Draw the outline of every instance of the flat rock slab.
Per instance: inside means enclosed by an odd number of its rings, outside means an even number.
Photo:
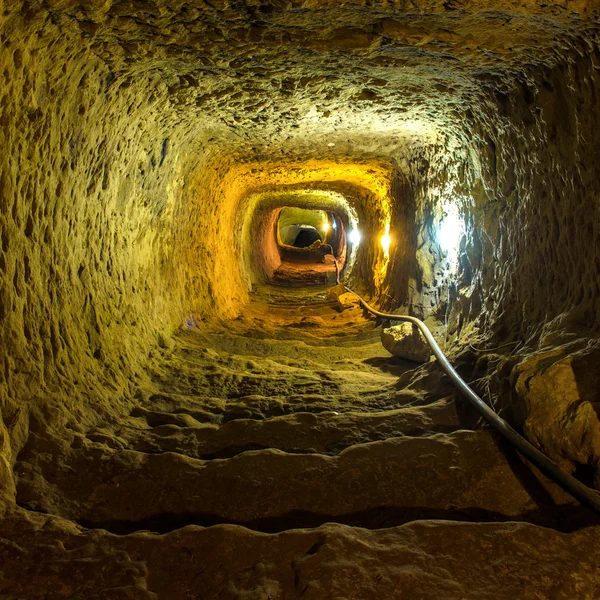
[[[285,396],[296,394],[318,394],[332,397],[341,396],[357,396],[382,390],[396,383],[396,377],[368,363],[374,359],[381,359],[385,353],[377,341],[378,332],[366,331],[367,340],[340,337],[308,339],[307,335],[314,327],[315,316],[306,316],[299,319],[284,330],[286,334],[293,336],[294,342],[290,344],[290,339],[270,339],[264,332],[254,331],[255,335],[262,335],[263,339],[238,336],[223,331],[216,335],[182,335],[177,338],[178,346],[164,365],[155,382],[161,393],[220,398],[226,400],[250,395]],[[200,341],[224,346],[228,351],[202,347]],[[328,329],[321,326],[316,330]],[[294,339],[299,336],[307,339]]]
[[[202,461],[171,453],[152,455],[129,451],[117,452],[97,447],[80,448],[63,457],[48,454],[46,463],[19,463],[16,467],[18,499],[24,505],[89,524],[141,523],[147,520],[202,515],[213,522],[253,523],[277,519],[294,521],[294,515],[320,515],[322,520],[344,518],[384,507],[412,513],[416,511],[474,511],[497,517],[519,517],[537,509],[537,503],[523,486],[520,473],[509,464],[493,437],[488,432],[458,431],[453,433],[414,438],[405,437],[353,446],[335,457],[316,454],[289,454],[276,450],[249,451],[227,460]],[[548,482],[548,490],[558,503],[570,503],[573,499]]]
[[[422,521],[375,532],[331,523],[312,530],[294,530],[272,535],[257,533],[238,526],[187,527],[162,536],[146,532],[120,537],[101,530],[86,531],[58,518],[19,512],[0,520],[0,596],[8,598],[47,599],[70,598],[136,600],[238,600],[242,598],[281,600],[349,600],[417,598],[421,600],[595,600],[600,597],[600,527],[592,527],[569,534],[521,523],[483,524]]]

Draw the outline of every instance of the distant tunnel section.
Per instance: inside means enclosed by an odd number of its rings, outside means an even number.
[[[347,232],[358,229],[358,219],[342,195],[329,191],[299,190],[295,192],[277,193],[268,193],[257,203],[249,227],[252,233],[248,238],[252,240],[252,270],[259,274],[264,283],[275,285],[332,285],[336,283],[338,273],[342,274],[350,265],[349,260],[356,252],[356,245],[349,242]]]
[[[274,273],[273,282],[283,284],[320,285],[318,284],[336,283],[338,274],[345,266],[347,254],[347,245],[346,232],[350,224],[347,214],[339,211],[286,206],[280,209],[276,227],[277,244],[282,265]]]

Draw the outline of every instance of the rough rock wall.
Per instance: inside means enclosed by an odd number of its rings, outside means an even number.
[[[464,179],[463,193],[470,193],[471,203],[466,208],[467,233],[463,242],[456,288],[452,289],[449,327],[456,334],[472,320],[483,334],[493,339],[495,345],[510,342],[499,351],[508,358],[489,357],[496,407],[515,423],[536,446],[569,471],[576,471],[591,485],[600,486],[600,447],[598,335],[600,324],[600,182],[597,175],[600,153],[598,100],[600,92],[600,57],[597,34],[591,32],[588,40],[572,40],[549,57],[547,63],[528,69],[511,79],[490,80],[490,93],[471,129],[478,160]]]
[[[478,323],[503,340],[537,341],[552,330],[565,330],[570,333],[596,334],[600,323],[600,289],[598,281],[600,262],[600,232],[598,228],[600,213],[600,184],[597,175],[600,141],[597,106],[600,88],[598,44],[590,39],[587,43],[576,42],[550,58],[547,64],[510,78],[498,78],[489,84],[490,91],[470,130],[471,151],[478,159],[464,162],[467,168],[459,189],[467,200],[464,207],[466,234],[461,247],[458,286],[477,280],[483,317]]]
[[[576,46],[569,55],[557,58],[555,67],[536,72],[525,85],[503,98],[499,108],[501,122],[506,123],[504,131],[496,128],[497,134],[490,133],[496,164],[491,166],[503,206],[500,210],[497,234],[500,248],[494,295],[497,300],[491,315],[493,321],[502,315],[507,334],[526,336],[541,333],[541,328],[554,319],[560,319],[559,328],[571,329],[571,333],[597,332],[600,325],[600,287],[598,275],[600,267],[600,182],[596,173],[600,158],[600,127],[598,105],[600,90],[600,54],[597,43],[595,48]]]
[[[162,102],[134,92],[131,77],[115,74],[78,39],[57,28],[48,14],[24,12],[13,13],[2,24],[2,75],[1,112],[3,152],[0,157],[0,309],[1,335],[0,406],[4,428],[0,429],[1,461],[12,461],[25,439],[28,428],[89,422],[101,413],[112,410],[136,387],[156,331],[172,325],[163,261],[170,243],[170,209],[175,193],[168,185],[174,166],[163,141],[167,137]],[[139,84],[153,86],[152,76]]]
[[[439,147],[422,148],[402,162],[414,194],[417,275],[411,288],[412,311],[423,316],[434,315],[446,324],[446,336],[464,341],[477,340],[476,346],[493,347],[485,362],[492,377],[492,394],[488,398],[538,447],[568,471],[576,471],[590,485],[600,486],[600,426],[597,382],[600,378],[597,337],[600,325],[600,229],[600,182],[597,176],[600,153],[598,100],[600,96],[600,56],[596,31],[589,31],[587,39],[566,39],[540,63],[525,65],[522,70],[487,76],[478,102],[466,108],[461,120],[466,129]],[[452,268],[436,237],[449,200],[454,203],[465,229],[457,243],[457,262]]]
[[[572,40],[541,64],[518,73],[498,73],[482,88],[478,103],[464,108],[462,133],[446,138],[442,144],[423,147],[401,161],[400,168],[408,174],[414,204],[417,241],[415,252],[417,280],[411,287],[416,313],[446,315],[450,335],[458,333],[470,323],[478,326],[482,334],[506,341],[522,339],[534,344],[553,332],[562,330],[569,334],[596,335],[600,322],[600,289],[597,277],[600,266],[600,185],[597,175],[600,141],[597,107],[600,89],[598,40],[592,34],[587,42]],[[439,229],[449,208],[455,209],[464,228],[457,238],[456,262],[452,266],[439,244]]]
[[[395,178],[392,187],[390,265],[380,292],[389,299],[381,297],[381,301],[387,305],[398,303],[415,316],[426,318],[433,315],[443,320],[448,303],[449,289],[456,287],[461,274],[457,259],[460,243],[464,233],[462,229],[455,235],[449,251],[440,242],[440,231],[449,214],[459,217],[460,222],[468,220],[466,199],[459,192],[465,165],[470,166],[466,159],[466,149],[458,147],[453,139],[447,138],[413,149],[404,155],[400,154],[396,156]]]

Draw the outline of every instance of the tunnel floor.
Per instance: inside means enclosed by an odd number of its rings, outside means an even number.
[[[303,287],[309,286],[322,286],[336,282],[336,269],[333,263],[320,264],[318,263],[312,263],[308,264],[303,261],[285,260],[281,264],[273,273],[272,283],[286,288],[292,285]]]
[[[0,555],[4,569],[35,570],[35,557],[51,565],[64,590],[84,589],[100,579],[121,581],[121,595],[92,597],[247,598],[399,598],[418,589],[421,598],[507,597],[534,598],[526,591],[568,585],[569,577],[583,577],[598,551],[597,532],[584,526],[598,522],[561,490],[526,465],[458,405],[452,388],[434,361],[420,367],[389,355],[380,344],[380,325],[354,307],[338,313],[325,288],[280,290],[269,287],[258,289],[244,317],[178,333],[134,410],[85,431],[66,430],[60,436],[41,430],[32,433],[15,466],[20,510],[1,522],[4,536],[21,549]],[[25,594],[28,582],[21,579],[2,593]],[[551,570],[570,574],[550,584],[545,574]],[[471,589],[493,595],[463,595],[465,584]],[[85,597],[57,593],[54,597]]]

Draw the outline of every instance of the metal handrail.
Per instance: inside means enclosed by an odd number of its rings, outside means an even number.
[[[409,322],[417,326],[425,338],[442,368],[448,375],[458,390],[487,422],[513,445],[521,454],[541,471],[585,506],[600,514],[600,494],[564,471],[522,436],[503,419],[474,392],[460,376],[448,360],[426,325],[418,318],[406,315],[395,315],[381,312],[374,309],[357,293],[348,287],[344,286],[347,291],[357,296],[364,308],[374,315],[388,319]]]

